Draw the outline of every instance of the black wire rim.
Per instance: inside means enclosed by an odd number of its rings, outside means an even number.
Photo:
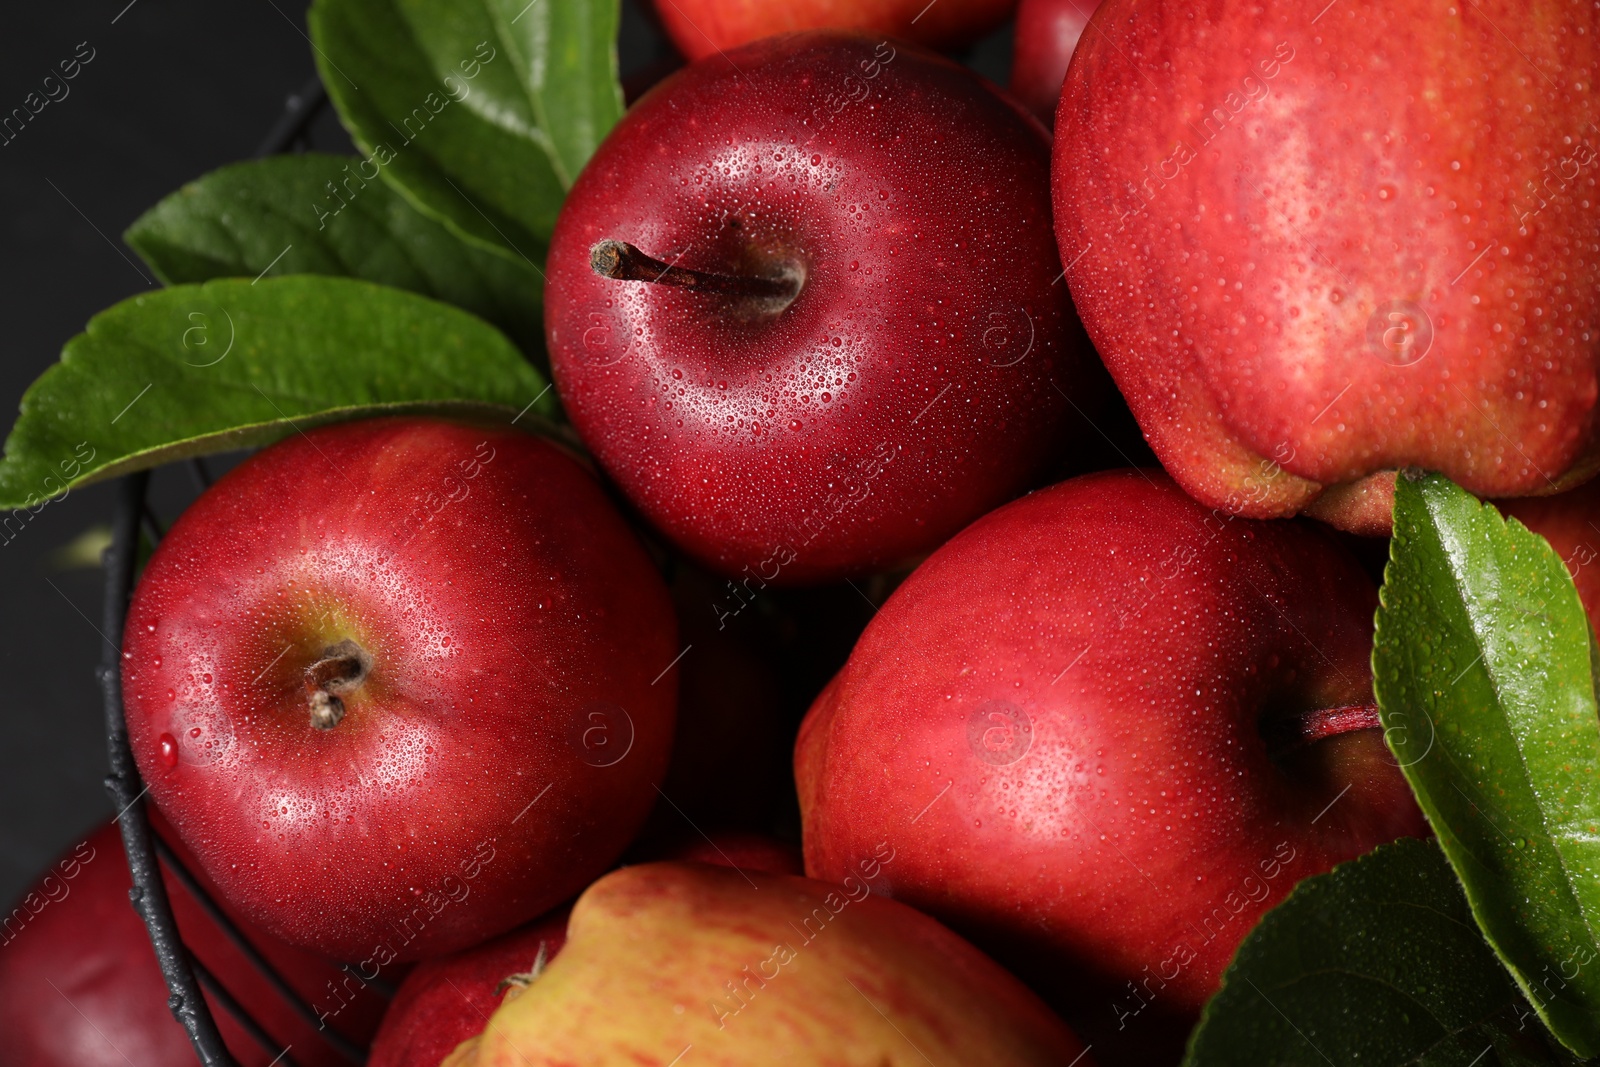
[[[289,1049],[281,1049],[245,1006],[187,950],[181,938],[162,876],[163,865],[284,1002],[316,1031],[331,1050],[356,1066],[366,1063],[366,1050],[321,1023],[314,1008],[306,1004],[221,909],[171,849],[154,834],[145,806],[145,790],[131,751],[123,710],[121,678],[121,647],[126,613],[131,598],[143,527],[153,545],[163,532],[146,501],[150,472],[138,472],[118,481],[111,544],[104,556],[105,590],[102,627],[108,640],[97,672],[102,689],[111,772],[104,783],[118,810],[117,820],[132,877],[131,903],[144,922],[169,993],[168,1006],[189,1037],[200,1063],[208,1067],[237,1067],[203,993],[207,993],[270,1058],[275,1067],[296,1067]],[[308,127],[328,104],[321,80],[314,77],[294,95],[257,152],[258,157],[280,154],[306,143]],[[190,460],[190,468],[202,492],[212,481],[202,461]],[[386,985],[364,981],[384,997],[394,994]]]

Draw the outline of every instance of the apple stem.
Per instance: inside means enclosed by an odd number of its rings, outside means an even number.
[[[1280,721],[1272,732],[1276,748],[1280,753],[1295,750],[1332,736],[1367,729],[1382,728],[1378,707],[1374,703],[1313,709]]]
[[[615,280],[648,282],[679,287],[693,292],[730,296],[790,300],[797,294],[798,285],[794,279],[728,275],[685,268],[663,262],[626,242],[606,238],[591,248],[591,265],[596,274]]]
[[[548,964],[548,943],[541,938],[536,957],[529,971],[509,975],[499,982],[495,990],[496,997],[509,990],[514,990],[511,999],[523,992],[542,976]]]
[[[323,651],[323,657],[306,669],[304,679],[308,700],[312,727],[320,731],[331,730],[343,720],[346,710],[341,696],[355,691],[364,681],[373,666],[371,656],[354,641],[347,639]]]

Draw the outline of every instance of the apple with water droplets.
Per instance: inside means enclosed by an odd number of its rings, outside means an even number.
[[[127,620],[122,677],[130,741],[150,795],[231,905],[278,937],[369,969],[460,949],[523,923],[577,892],[619,856],[655,801],[671,745],[677,688],[675,622],[664,582],[592,476],[561,448],[513,428],[406,416],[349,423],[299,433],[249,458],[200,497],[162,540],[138,584]]]
[[[1578,485],[1600,470],[1600,259],[1594,221],[1600,162],[1600,8],[1554,0],[1463,2],[1175,4],[1157,0],[1107,0],[1073,56],[1055,125],[1055,224],[1073,295],[1096,345],[1165,467],[1197,500],[1260,519],[1308,512],[1355,532],[1388,533],[1395,471],[1411,465],[1441,472],[1478,497],[1540,496]]]
[[[1028,488],[1073,443],[1093,434],[1084,419],[1104,419],[1105,381],[1072,311],[1049,230],[1048,147],[1043,128],[971,73],[915,46],[838,33],[778,36],[693,65],[659,85],[627,113],[590,161],[561,210],[547,265],[546,322],[554,374],[568,413],[594,454],[640,511],[687,553],[734,580],[717,617],[735,614],[766,585],[835,580],[899,563],[930,550],[977,516]]]
[[[1377,597],[1372,581],[1330,532],[1304,520],[1267,522],[1235,518],[1197,503],[1160,471],[1128,470],[1078,477],[987,514],[930,557],[887,601],[803,724],[795,755],[809,876],[839,879],[884,836],[896,842],[898,858],[875,888],[940,917],[1052,992],[1064,976],[1094,975],[1100,994],[1052,993],[1079,1032],[1110,1049],[1121,1031],[1148,1033],[1154,1019],[1191,1024],[1244,935],[1295,883],[1402,835],[1425,835],[1428,828],[1378,726],[1369,662]]]

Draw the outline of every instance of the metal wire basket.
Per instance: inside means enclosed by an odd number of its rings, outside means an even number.
[[[168,1006],[187,1033],[201,1063],[210,1067],[235,1067],[203,992],[208,993],[273,1060],[274,1067],[293,1067],[295,1061],[236,998],[183,944],[162,876],[164,866],[287,1005],[312,1026],[333,1051],[352,1064],[365,1064],[367,1050],[319,1023],[317,1012],[300,998],[266,958],[250,942],[152,829],[144,798],[146,792],[130,749],[122,701],[120,651],[124,622],[133,587],[141,530],[154,542],[163,531],[146,501],[150,474],[142,471],[119,480],[111,543],[104,556],[105,587],[103,629],[108,639],[98,672],[103,696],[111,772],[105,783],[119,812],[118,821],[133,883],[129,897],[146,926],[169,993]],[[314,79],[287,101],[286,109],[260,147],[257,156],[277,155],[306,143],[310,124],[326,108],[327,96],[319,80]],[[188,461],[201,490],[209,486],[211,479],[202,461]],[[394,992],[383,984],[362,978],[362,982],[384,997]]]

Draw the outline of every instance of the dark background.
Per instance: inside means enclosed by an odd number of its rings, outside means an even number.
[[[314,75],[303,4],[289,0],[133,0],[97,0],[91,3],[10,5],[0,41],[0,113],[7,113],[85,42],[95,51],[62,100],[47,105],[16,139],[0,148],[0,426],[8,429],[23,392],[95,312],[154,286],[149,273],[120,239],[121,232],[156,200],[210,169],[251,156],[292,95]],[[0,552],[0,902],[18,898],[46,864],[114,812],[101,783],[108,769],[95,669],[100,657],[101,574],[98,569],[65,566],[54,557],[62,547],[110,518],[111,486],[102,484],[76,491],[42,509]],[[671,54],[635,0],[625,0],[621,58],[624,75],[647,69]],[[193,492],[186,471],[178,468],[157,472],[152,496],[168,522]],[[1009,60],[1009,30],[977,43],[967,60],[992,78],[1003,82]],[[330,110],[312,128],[312,146],[324,151],[353,151]]]

